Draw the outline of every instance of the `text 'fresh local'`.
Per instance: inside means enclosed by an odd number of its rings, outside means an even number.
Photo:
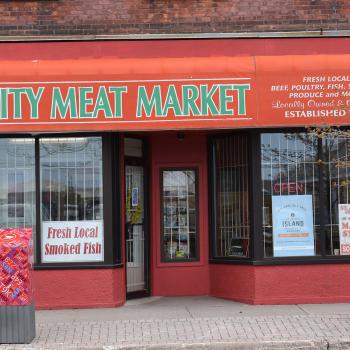
[[[43,222],[42,229],[43,262],[61,262],[69,260],[70,261],[82,262],[87,261],[103,261],[103,225],[102,221],[94,220],[96,221],[87,221],[81,222],[69,221],[65,222],[59,221]]]
[[[73,231],[71,227],[61,228],[48,227],[48,238],[53,238],[51,239],[60,238],[97,238],[99,233],[98,226],[94,227],[87,228],[79,227],[75,226]]]

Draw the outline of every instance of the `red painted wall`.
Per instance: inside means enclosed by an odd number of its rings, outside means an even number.
[[[210,294],[214,296],[251,304],[254,303],[254,299],[255,295],[254,291],[255,285],[255,270],[253,266],[245,265],[235,265],[213,264],[210,267]]]
[[[34,283],[35,305],[39,309],[89,308],[108,307],[114,307],[124,305],[126,298],[126,286],[125,265],[124,267],[113,269],[104,269],[62,270],[38,270],[33,272]],[[123,157],[121,157],[120,175],[121,177],[121,198],[124,198],[124,166]],[[124,251],[125,247],[124,240],[124,216],[122,216],[122,233],[122,261],[124,261]],[[120,139],[120,155],[124,154],[123,145],[123,141]],[[124,212],[124,200],[121,203],[122,212]]]
[[[195,132],[187,131],[183,140],[178,140],[176,132],[147,133],[150,149],[150,206],[151,282],[151,295],[170,296],[199,295],[210,295],[252,304],[281,304],[350,302],[350,264],[337,264],[266,266],[208,264],[208,190],[207,167],[207,136],[205,132]],[[199,212],[200,258],[199,262],[185,263],[162,263],[160,257],[160,199],[159,176],[161,167],[178,167],[197,167],[199,180]],[[116,269],[56,270],[34,271],[34,279],[36,304],[39,309],[61,308],[113,307],[122,305],[125,301],[125,268]]]
[[[225,265],[214,264],[210,266],[211,286],[211,295],[248,303],[253,304],[291,304],[314,303],[335,303],[350,302],[350,265],[346,264],[316,265],[262,266]]]
[[[306,303],[319,303],[350,302],[350,264],[333,264],[331,265],[306,265],[272,266],[265,266],[255,267],[255,298],[254,302],[257,304],[283,304]]]
[[[75,308],[113,307],[122,305],[125,301],[125,288],[124,269],[121,268],[117,269],[103,269],[69,270],[43,270],[34,272],[35,301],[37,309],[52,309]]]
[[[197,132],[184,132],[184,140],[178,140],[176,132],[152,133],[149,138],[151,153],[150,170],[151,168],[151,188],[150,188],[151,200],[151,291],[153,295],[173,296],[188,295],[209,295],[209,290],[208,241],[208,214],[207,205],[208,201],[207,168],[207,138],[205,133]],[[160,255],[160,190],[159,185],[160,169],[163,167],[197,167],[198,171],[199,189],[199,224],[200,246],[200,260],[197,262],[185,263],[162,263]]]

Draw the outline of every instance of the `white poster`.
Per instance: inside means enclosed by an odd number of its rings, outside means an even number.
[[[340,254],[343,255],[350,255],[350,204],[339,204],[338,208],[339,210],[339,230],[340,250]],[[339,254],[339,251],[335,249],[334,253],[335,255]]]
[[[42,224],[42,244],[42,263],[56,263],[79,262],[96,262],[104,260],[104,242],[103,221],[99,220],[92,221],[44,221]]]
[[[312,256],[315,254],[314,247],[313,213],[312,199],[312,195],[283,195],[279,196],[272,196],[273,233],[273,248],[275,257],[290,256]]]

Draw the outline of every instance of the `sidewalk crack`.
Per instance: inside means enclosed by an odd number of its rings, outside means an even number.
[[[194,318],[194,317],[189,308],[188,307],[187,305],[186,307],[185,307],[187,311],[190,316],[190,318]]]
[[[302,308],[299,304],[296,304],[297,308],[301,310],[304,314],[308,315],[312,314],[311,313]]]

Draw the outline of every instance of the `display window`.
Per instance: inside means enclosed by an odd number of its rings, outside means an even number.
[[[214,193],[213,203],[215,203],[214,214],[215,225],[213,255],[221,258],[250,257],[250,226],[249,203],[249,178],[250,176],[248,162],[248,135],[232,135],[216,138],[213,142],[214,175],[213,178]]]
[[[35,233],[36,227],[36,205],[35,182],[35,138],[2,138],[0,141],[0,176],[1,180],[0,185],[0,228],[31,228]]]
[[[319,141],[317,136],[306,133],[262,133],[261,138],[261,165],[263,209],[263,229],[264,257],[307,256],[313,256],[320,253],[320,186],[319,171],[320,166],[318,150]]]
[[[336,136],[332,135],[325,135],[322,139],[322,145],[324,169],[324,178],[326,179],[325,188],[325,208],[323,217],[326,242],[326,251],[328,255],[350,255],[350,188],[349,184],[350,178],[350,139],[348,133],[343,133]]]
[[[267,133],[261,135],[261,163],[262,167],[263,223],[264,253],[266,257],[310,256],[321,255],[343,256],[350,255],[350,219],[349,190],[349,137],[345,131],[338,133],[326,133],[319,135],[312,133]]]
[[[211,261],[238,261],[257,264],[282,263],[314,262],[349,259],[350,251],[350,138],[348,130],[318,133],[312,129],[290,131],[275,131],[267,132],[255,130],[246,134],[238,133],[210,137],[210,197]]]
[[[74,138],[44,138],[39,140],[40,166],[41,221],[42,255],[42,262],[95,261],[104,261],[103,188],[102,145],[102,137],[76,137]]]
[[[0,138],[0,174],[2,178],[0,189],[0,228],[22,227],[32,228],[36,251],[35,258],[37,268],[62,267],[75,267],[111,265],[117,265],[120,260],[120,251],[118,244],[119,206],[111,199],[118,196],[117,168],[118,160],[117,140],[115,136],[81,135],[77,136],[60,136],[54,137],[38,136],[34,138]]]
[[[162,261],[168,262],[183,261],[192,261],[199,260],[198,214],[198,194],[197,185],[198,177],[196,169],[161,169],[161,176],[161,243]]]

